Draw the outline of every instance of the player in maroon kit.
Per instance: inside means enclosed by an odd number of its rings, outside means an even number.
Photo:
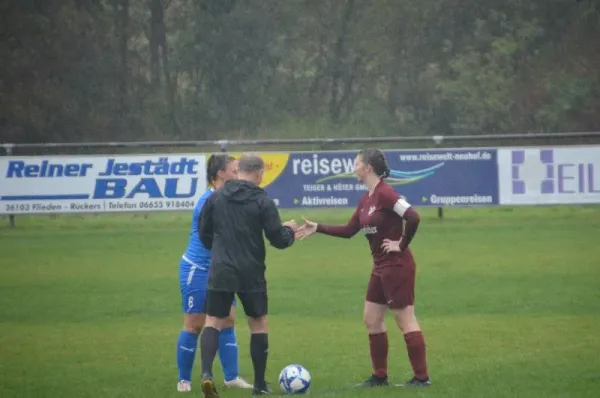
[[[409,357],[415,376],[402,386],[411,387],[425,387],[431,385],[427,370],[425,341],[414,311],[415,263],[409,245],[417,230],[420,218],[416,210],[387,183],[383,179],[389,176],[390,171],[384,154],[378,149],[367,149],[359,152],[355,160],[355,172],[360,182],[364,183],[369,190],[360,200],[358,206],[346,226],[336,226],[319,224],[305,219],[305,223],[297,232],[297,238],[302,239],[317,233],[338,237],[349,238],[362,231],[368,239],[374,263],[367,289],[364,310],[364,321],[368,330],[373,373],[369,379],[357,386],[372,387],[389,385],[387,372],[388,338],[385,323],[385,314],[388,309],[392,311],[397,324],[403,333]]]

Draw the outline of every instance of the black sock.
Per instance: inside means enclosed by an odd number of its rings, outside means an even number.
[[[219,343],[219,339],[220,331],[212,327],[206,327],[203,331],[200,340],[201,353],[201,357],[202,375],[212,377],[212,366],[218,349]]]
[[[268,333],[259,333],[257,334],[251,334],[250,351],[254,369],[254,384],[255,388],[262,388],[266,387],[265,374],[268,352]]]

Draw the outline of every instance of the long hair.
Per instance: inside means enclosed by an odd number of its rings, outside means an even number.
[[[214,183],[217,178],[219,171],[224,171],[229,163],[235,160],[235,158],[226,154],[214,154],[209,157],[206,168],[206,177],[208,186],[214,186]]]
[[[382,151],[378,149],[371,148],[367,148],[359,152],[362,157],[364,162],[372,167],[375,174],[382,179],[386,178],[390,176],[390,169],[388,165],[387,159]]]

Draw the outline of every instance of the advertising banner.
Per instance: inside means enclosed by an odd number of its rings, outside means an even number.
[[[497,153],[495,149],[474,149],[472,150],[446,150],[384,151],[391,170],[391,175],[386,181],[416,206],[486,206],[498,204]],[[264,186],[268,194],[282,208],[305,207],[355,207],[367,188],[358,182],[354,173],[354,161],[358,151],[332,152],[279,153],[273,155],[267,160],[267,177]]]
[[[205,154],[157,154],[155,155],[90,156],[0,157],[0,214],[47,213],[96,212],[151,211],[192,209],[196,198],[206,189],[205,174]]]
[[[541,148],[507,148],[498,150],[499,192],[501,205],[572,204],[600,203],[600,146]]]

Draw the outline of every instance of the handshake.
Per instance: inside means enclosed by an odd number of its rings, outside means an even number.
[[[317,223],[311,221],[306,219],[307,218],[302,217],[304,222],[302,225],[298,226],[294,219],[283,223],[283,225],[289,227],[294,231],[296,240],[302,240],[316,233],[317,229]]]

